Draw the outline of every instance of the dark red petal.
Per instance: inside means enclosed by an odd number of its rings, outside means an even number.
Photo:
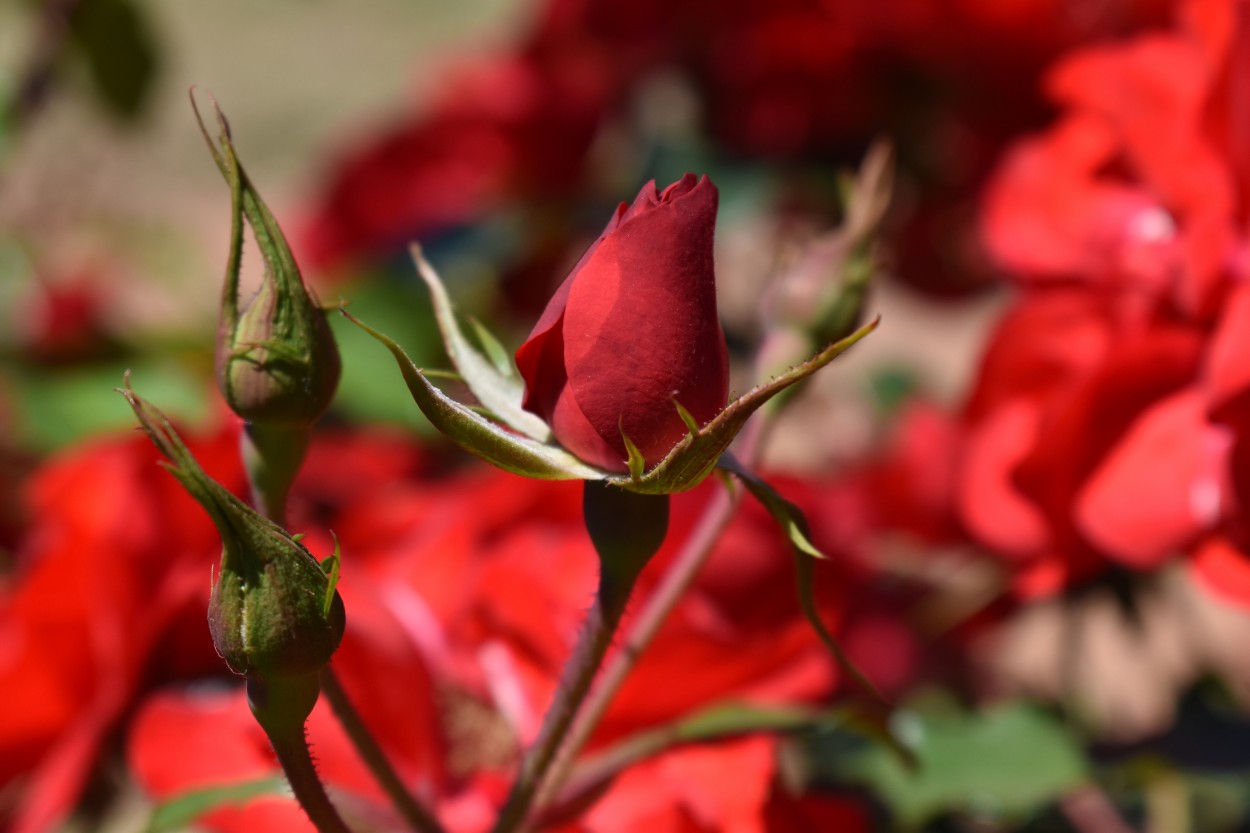
[[[545,419],[549,419],[556,400],[566,383],[564,365],[562,328],[566,303],[572,280],[571,274],[557,289],[528,338],[517,350],[515,356],[516,365],[525,384],[523,407]]]
[[[565,313],[564,336],[565,367],[576,404],[606,443],[625,459],[622,429],[651,463],[658,459],[686,434],[686,429],[671,402],[675,398],[701,422],[709,420],[724,406],[727,390],[727,352],[716,310],[713,243],[718,192],[706,177],[693,186],[667,190],[655,208],[629,213],[574,275]]]
[[[628,470],[626,453],[607,444],[596,427],[587,418],[578,405],[570,388],[566,385],[561,390],[553,408],[548,411],[549,419],[554,435],[558,438],[561,445],[583,460],[610,471],[624,472]]]

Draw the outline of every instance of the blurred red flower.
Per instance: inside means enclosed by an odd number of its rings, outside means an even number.
[[[595,584],[593,553],[583,528],[577,484],[537,484],[480,465],[435,477],[412,442],[394,436],[332,432],[317,437],[291,499],[290,518],[314,553],[330,552],[334,529],[346,557],[340,588],[349,610],[347,633],[333,663],[344,686],[405,779],[440,809],[454,829],[477,830],[492,819],[520,744],[532,740]],[[0,782],[20,796],[5,829],[39,831],[70,814],[100,761],[111,759],[114,739],[125,736],[127,761],[138,785],[157,801],[190,789],[276,773],[276,766],[235,681],[212,650],[205,625],[209,572],[221,546],[208,519],[159,466],[156,450],[139,436],[74,448],[41,468],[25,487],[29,513],[20,537],[18,571],[0,593]],[[796,608],[788,544],[765,511],[748,503],[625,687],[590,744],[592,752],[720,703],[821,703],[836,691],[837,669]],[[856,813],[836,800],[789,796],[774,783],[773,741],[758,739],[710,749],[677,750],[645,768],[641,779],[743,759],[732,790],[691,779],[690,789],[656,794],[647,805],[660,817],[770,830],[771,819],[813,812]],[[308,726],[321,771],[334,790],[359,812],[385,815],[384,801],[323,701]],[[203,823],[211,829],[241,830],[304,822],[289,798],[271,796],[215,812]],[[641,582],[639,606],[671,562],[715,486],[676,496],[671,538]],[[816,567],[821,611],[835,631],[864,571],[835,558]],[[236,491],[244,487],[237,461],[237,432],[232,426],[191,442],[211,473]],[[782,482],[790,498],[812,508],[817,542],[832,555],[846,550],[844,525],[820,518],[824,485]],[[873,652],[899,641],[873,621],[854,641],[871,674]],[[898,657],[910,654],[892,649],[886,675],[899,680]]]
[[[1022,286],[1022,294],[992,336],[966,412],[959,492],[961,514],[970,532],[992,551],[1020,564],[1022,590],[1042,593],[1095,576],[1110,564],[1148,571],[1215,536],[1248,542],[1236,459],[1247,429],[1245,351],[1247,247],[1240,151],[1227,142],[1231,114],[1248,112],[1250,100],[1230,101],[1229,74],[1247,47],[1246,5],[1238,0],[1197,0],[1185,4],[1176,30],[1074,51],[1050,70],[1046,86],[1065,111],[1053,128],[1010,149],[985,194],[983,228],[987,244]]]

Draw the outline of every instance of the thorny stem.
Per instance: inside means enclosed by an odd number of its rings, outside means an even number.
[[[568,732],[610,646],[642,566],[631,576],[617,575],[610,592],[605,592],[605,579],[601,577],[600,588],[593,606],[588,614],[574,651],[566,665],[553,702],[547,713],[538,738],[525,760],[507,801],[493,829],[493,833],[511,833],[523,829],[529,811],[546,774]]]
[[[686,541],[672,566],[647,600],[617,652],[609,662],[596,689],[589,694],[540,787],[535,804],[539,810],[551,799],[568,779],[573,763],[645,650],[653,640],[669,614],[694,581],[741,502],[743,489],[718,489],[704,510],[701,519]],[[744,460],[753,462],[763,444],[770,421],[756,418],[744,430],[741,442],[741,452]]]
[[[691,534],[672,566],[665,574],[655,592],[650,595],[617,652],[609,662],[596,689],[589,695],[561,748],[539,794],[537,804],[540,808],[567,780],[573,763],[644,651],[654,638],[670,612],[692,583],[731,519],[744,491],[740,489],[729,490],[721,488],[705,509],[698,525]]]
[[[251,486],[253,501],[257,509],[268,518],[285,527],[287,497],[292,483],[306,453],[311,433],[303,428],[272,428],[248,424],[240,436],[240,451]],[[434,816],[422,806],[408,790],[356,709],[331,666],[326,665],[319,675],[320,691],[324,693],[336,717],[359,755],[400,814],[416,833],[444,833],[444,829]],[[315,771],[310,771],[321,795],[326,795]],[[308,757],[306,740],[301,731],[300,744]]]
[[[395,806],[413,830],[423,833],[444,833],[443,826],[415,798],[408,790],[358,713],[332,668],[327,665],[320,674],[321,688],[340,723],[362,759]]]
[[[277,757],[298,801],[319,833],[352,833],[331,802],[317,773],[303,731],[291,733],[271,733],[269,737]]]

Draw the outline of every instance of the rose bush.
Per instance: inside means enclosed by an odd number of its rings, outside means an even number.
[[[534,484],[482,465],[440,476],[386,471],[359,446],[316,446],[292,500],[298,516],[315,507],[318,520],[306,526],[313,551],[332,544],[326,529],[334,528],[353,567],[340,584],[351,612],[344,644],[332,660],[359,709],[400,771],[421,789],[451,832],[477,833],[490,827],[518,747],[533,741],[596,578],[590,543],[582,526],[580,489],[573,483]],[[723,703],[769,707],[822,703],[841,685],[838,670],[795,606],[785,540],[763,508],[748,504],[729,527],[705,569],[648,649],[588,744],[590,756]],[[846,819],[846,830],[866,829],[859,801],[793,790],[780,775],[780,740],[757,736],[685,745],[639,763],[605,786],[595,808],[576,822],[561,816],[541,829],[562,833],[612,833],[644,827],[658,832],[733,830],[818,831],[826,814]],[[147,796],[164,801],[186,790],[278,773],[261,730],[248,715],[241,689],[201,684],[149,693],[137,707],[125,750],[131,770]],[[338,794],[386,819],[383,801],[323,701],[313,710],[307,729],[324,778]],[[831,558],[816,570],[821,614],[841,632],[857,624],[842,614],[862,586],[844,557],[845,544],[821,526],[813,534]],[[198,822],[208,830],[311,829],[290,797],[266,794],[240,807],[221,808]],[[673,538],[656,556],[656,568],[671,564],[713,492],[710,485],[674,496]],[[386,482],[361,490],[326,494],[329,470],[355,480],[376,470]],[[783,490],[807,509],[827,494],[824,486],[786,481]],[[659,568],[641,579],[639,605],[644,605],[665,573]]]
[[[725,405],[728,385],[727,345],[717,316],[713,248],[718,192],[710,180],[689,174],[660,193],[653,180],[644,187],[632,205],[621,204],[600,237],[592,244],[556,292],[525,343],[517,351],[515,360],[526,385],[524,408],[546,419],[559,443],[584,460],[608,470],[626,472],[626,437],[636,445],[648,464],[656,463],[689,432],[676,406],[680,404],[700,425],[712,419]]]

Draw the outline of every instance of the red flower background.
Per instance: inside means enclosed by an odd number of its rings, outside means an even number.
[[[525,321],[594,229],[579,217],[694,155],[744,181],[766,171],[778,250],[803,236],[794,230],[838,220],[839,192],[827,172],[858,160],[873,136],[890,136],[897,152],[896,193],[879,246],[890,272],[936,308],[992,300],[995,318],[964,391],[945,399],[914,383],[906,401],[879,410],[872,435],[835,464],[776,475],[783,493],[803,509],[827,559],[816,566],[820,612],[853,659],[888,697],[928,716],[925,698],[940,690],[969,709],[1009,697],[1065,715],[1055,731],[1089,751],[1075,777],[993,829],[1031,829],[1056,811],[1092,831],[1070,798],[1087,781],[1121,789],[1134,754],[1169,760],[1170,774],[1249,765],[1225,747],[1244,735],[1250,668],[1238,650],[1250,618],[1250,126],[1250,4],[1244,0],[956,2],[550,2],[535,4],[528,32],[510,49],[451,70],[428,103],[332,162],[295,238],[309,272],[348,276],[414,239],[453,258],[470,233],[501,222],[518,224],[495,257],[494,316]],[[71,446],[46,457],[0,448],[0,543],[0,829],[27,832],[99,816],[120,783],[151,801],[277,773],[269,747],[208,639],[203,617],[219,542],[208,519],[161,468],[147,439],[122,434]],[[370,426],[338,424],[319,433],[292,497],[290,525],[319,556],[341,541],[348,631],[333,664],[402,775],[455,831],[487,830],[523,743],[532,740],[595,583],[576,485],[534,483],[465,462],[431,441]],[[765,512],[745,503],[599,726],[586,755],[604,754],[714,706],[851,708],[863,701],[798,611],[789,546]],[[923,811],[892,793],[886,778],[846,774],[819,735],[733,734],[669,745],[609,779],[546,829],[574,831],[776,831],[893,829],[968,813],[973,792],[951,787]],[[117,347],[87,279],[49,283],[17,344],[23,362],[45,368]],[[323,702],[308,724],[321,774],[346,809],[378,830],[399,825]],[[311,829],[289,797],[273,793],[213,810],[198,823],[212,830]],[[633,611],[645,605],[718,487],[712,482],[676,499],[669,541],[645,574]],[[212,474],[241,494],[234,421],[217,416],[192,446]],[[811,448],[839,429],[831,419],[794,419],[777,432],[812,432]],[[731,359],[741,366],[755,331],[729,319]],[[1130,811],[1144,779],[1112,798]],[[1015,777],[1041,779],[1017,760]]]

